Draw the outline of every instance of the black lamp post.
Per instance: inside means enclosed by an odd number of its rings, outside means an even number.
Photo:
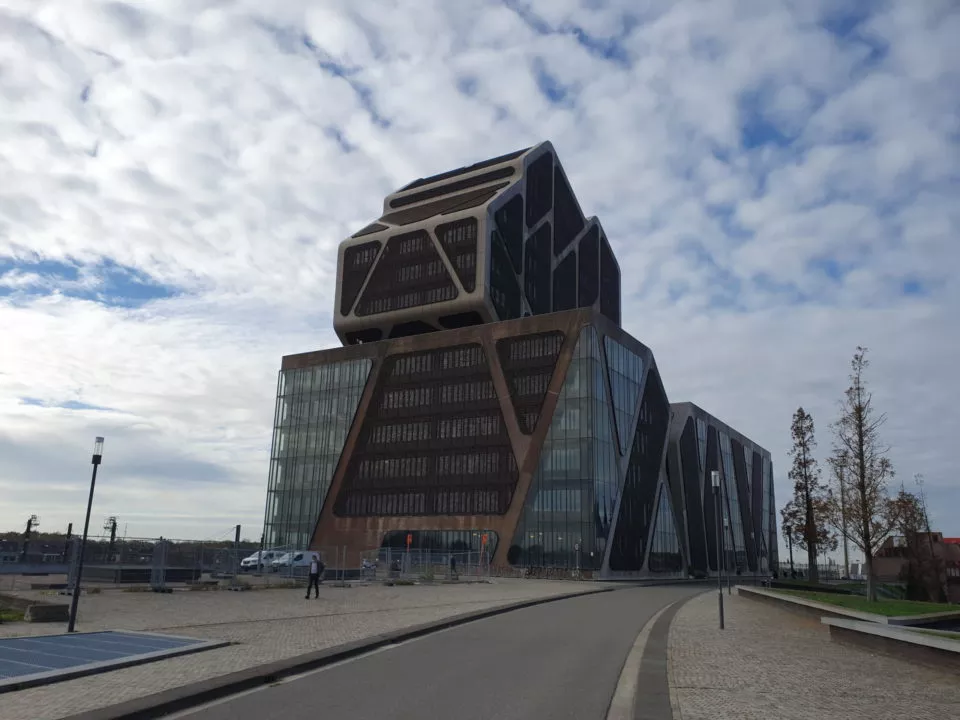
[[[98,466],[101,462],[104,441],[104,437],[96,437],[92,458],[93,468],[82,538],[80,545],[76,576],[72,593],[71,604],[68,626],[68,633],[74,632],[77,611],[80,592],[85,548],[89,528],[89,524]]]
[[[720,472],[715,470],[711,472],[711,481],[714,495],[716,510],[717,540],[717,572],[718,592],[719,614],[719,626],[721,630],[724,629],[724,606],[722,588],[721,560],[722,554],[723,532],[721,524],[720,491]]]

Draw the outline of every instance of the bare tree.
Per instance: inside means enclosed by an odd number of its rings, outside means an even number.
[[[849,547],[847,524],[847,513],[845,503],[845,496],[846,472],[849,462],[844,450],[835,447],[833,455],[828,460],[832,473],[831,481],[838,489],[836,496],[838,503],[839,525],[838,529],[843,543],[844,571],[841,576],[847,577],[850,572]],[[825,515],[829,519],[829,500]]]
[[[873,559],[876,552],[897,524],[900,515],[898,506],[888,495],[888,483],[895,474],[887,454],[890,448],[880,442],[880,429],[887,419],[885,414],[878,414],[872,404],[872,395],[866,387],[865,372],[869,365],[865,348],[858,346],[851,362],[850,384],[841,403],[841,416],[833,425],[838,452],[835,456],[842,465],[842,474],[834,473],[834,486],[831,490],[830,523],[838,529],[845,528],[847,538],[863,552],[866,569],[868,599],[874,602],[878,596],[873,571]],[[845,480],[841,483],[835,482],[838,477]]]
[[[814,422],[812,416],[801,407],[794,413],[791,424],[793,446],[791,450],[792,464],[787,476],[794,482],[794,496],[790,503],[793,507],[793,513],[801,521],[792,523],[792,531],[795,535],[794,540],[799,546],[807,551],[809,580],[816,583],[819,579],[817,563],[822,544],[836,548],[836,541],[826,522],[827,487],[821,482],[819,466],[813,452],[816,447]]]

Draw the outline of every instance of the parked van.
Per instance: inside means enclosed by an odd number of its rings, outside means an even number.
[[[272,561],[272,570],[277,571],[287,568],[300,568],[309,567],[314,553],[306,550],[285,553]]]
[[[259,569],[270,568],[274,560],[286,553],[280,551],[264,550],[253,554],[241,561],[240,566],[241,571],[254,571]]]

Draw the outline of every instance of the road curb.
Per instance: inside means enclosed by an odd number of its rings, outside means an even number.
[[[606,587],[597,589],[517,602],[492,608],[464,613],[447,618],[296,656],[182,686],[121,703],[68,716],[62,720],[151,720],[275,682],[281,679],[336,663],[391,645],[478,620],[533,606],[580,597],[615,591],[619,587]]]

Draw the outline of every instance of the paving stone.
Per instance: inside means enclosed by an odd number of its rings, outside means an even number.
[[[77,628],[78,632],[112,629],[139,630],[234,641],[237,645],[0,695],[1,720],[48,720],[129,700],[197,681],[418,624],[519,601],[595,589],[599,584],[528,580],[501,579],[488,584],[385,587],[381,585],[340,588],[322,584],[320,598],[304,600],[303,589],[276,589],[242,592],[175,592],[170,594],[134,593],[112,590],[81,597]],[[0,636],[52,634],[65,631],[63,625],[0,624]]]
[[[833,720],[937,720],[960,717],[960,697],[957,693],[958,677],[954,673],[918,666],[899,659],[833,643],[826,628],[815,618],[808,618],[738,596],[724,596],[726,629],[718,630],[716,592],[709,592],[687,603],[674,618],[669,637],[670,686],[681,712],[675,720]]]

